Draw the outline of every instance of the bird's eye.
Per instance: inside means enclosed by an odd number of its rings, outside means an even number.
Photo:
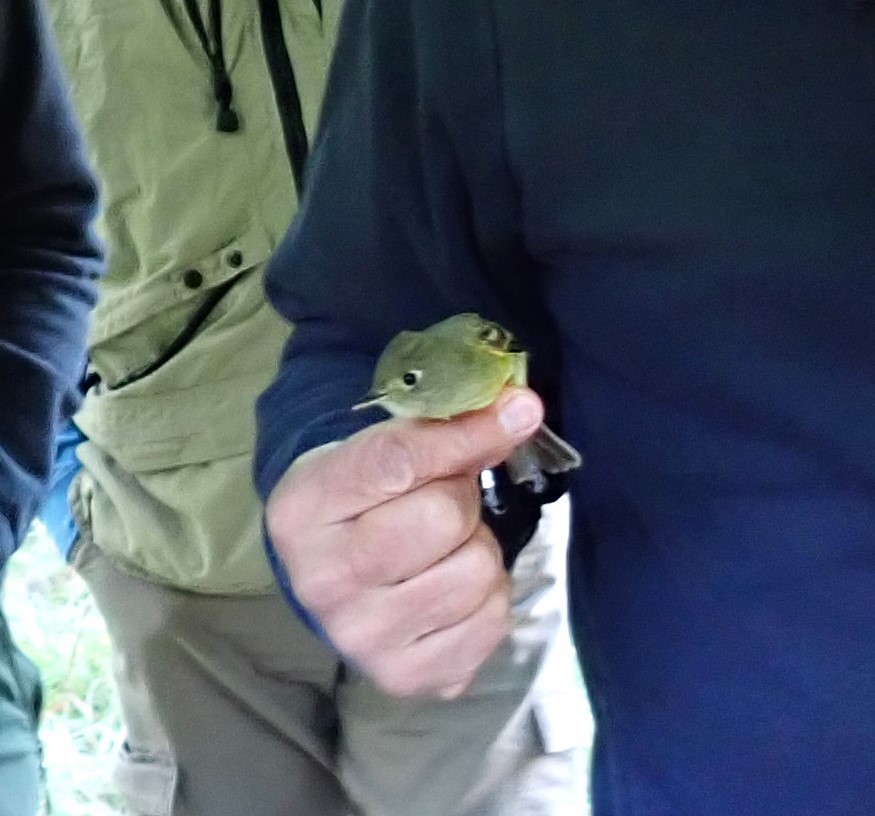
[[[486,327],[479,332],[479,339],[485,343],[494,346],[499,346],[506,337],[506,332],[500,327],[494,324]]]
[[[403,384],[408,387],[411,388],[417,384],[421,376],[421,371],[416,370],[412,370],[405,373],[402,378]]]

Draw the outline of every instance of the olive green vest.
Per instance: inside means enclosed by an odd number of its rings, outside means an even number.
[[[295,187],[267,55],[278,43],[293,67],[303,124],[309,137],[315,128],[341,0],[322,0],[321,15],[314,0],[221,0],[222,49],[240,126],[236,132],[219,132],[211,62],[184,0],[49,0],[50,12],[77,110],[102,187],[101,231],[108,248],[108,270],[91,330],[90,358],[101,383],[91,388],[76,421],[90,440],[77,450],[85,468],[70,494],[78,522],[100,547],[130,569],[175,586],[211,593],[259,592],[273,584],[261,544],[261,512],[250,482],[255,398],[270,381],[289,330],[265,302],[262,287],[263,267],[287,228],[296,207]],[[283,31],[262,32],[262,6],[278,5]],[[208,0],[197,2],[210,51],[215,42]]]

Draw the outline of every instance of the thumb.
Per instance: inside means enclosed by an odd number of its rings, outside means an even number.
[[[370,509],[432,481],[459,475],[476,473],[500,463],[520,444],[536,432],[543,419],[543,405],[531,389],[515,387],[505,390],[492,406],[445,421],[427,421],[394,419],[379,423],[354,435],[343,443],[292,466],[287,477],[287,486],[293,490],[300,505],[329,523],[353,518]]]

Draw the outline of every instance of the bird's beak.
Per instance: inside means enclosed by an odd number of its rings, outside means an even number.
[[[521,353],[525,350],[523,348],[515,338],[512,338],[509,342],[507,348],[507,353]]]
[[[388,395],[384,392],[378,392],[370,391],[364,396],[362,400],[352,406],[352,410],[360,410],[375,406],[382,405]]]

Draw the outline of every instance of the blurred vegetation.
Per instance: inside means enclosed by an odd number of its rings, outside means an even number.
[[[45,698],[40,735],[43,743],[52,816],[129,816],[112,786],[110,775],[123,734],[111,673],[111,651],[106,629],[84,582],[61,558],[45,530],[37,523],[22,548],[11,560],[4,588],[4,609],[19,647],[38,665],[42,673]]]

